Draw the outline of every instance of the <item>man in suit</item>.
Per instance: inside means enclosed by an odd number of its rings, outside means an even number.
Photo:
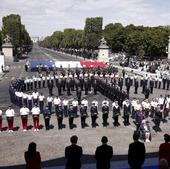
[[[71,144],[71,145],[66,147],[65,150],[65,158],[67,159],[66,168],[67,169],[80,169],[81,167],[81,162],[80,160],[82,156],[83,152],[82,147],[81,147],[77,145],[78,137],[75,135],[74,135],[70,138]]]
[[[131,169],[141,169],[142,166],[144,162],[145,158],[145,147],[144,143],[139,142],[138,140],[139,138],[139,134],[136,132],[134,132],[133,137],[134,142],[129,145],[128,158],[128,162],[130,166]]]
[[[109,169],[110,167],[110,159],[112,158],[113,154],[113,148],[111,146],[107,145],[108,139],[106,136],[103,136],[101,140],[102,144],[101,146],[97,147],[95,154],[95,158],[97,162],[96,164],[96,168],[99,169]]]

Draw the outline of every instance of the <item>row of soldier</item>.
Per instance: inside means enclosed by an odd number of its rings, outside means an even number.
[[[124,125],[130,125],[129,118],[131,114],[133,119],[135,118],[137,129],[139,128],[141,124],[143,119],[145,119],[149,116],[154,117],[155,123],[156,128],[159,128],[162,116],[165,110],[164,107],[164,103],[162,103],[163,98],[161,97],[157,100],[152,100],[150,104],[147,99],[141,103],[137,100],[129,101],[127,98],[123,103],[123,110],[117,100],[112,103],[112,117],[114,120],[113,124],[117,127],[120,125],[119,121],[119,117],[123,111]],[[68,116],[70,129],[74,128],[74,119],[80,115],[81,119],[81,126],[82,128],[86,127],[86,118],[90,116],[88,112],[90,112],[91,119],[91,123],[92,127],[96,127],[98,124],[96,123],[99,113],[98,106],[98,102],[95,98],[92,102],[90,108],[88,108],[88,101],[85,99],[82,100],[80,106],[78,106],[78,102],[75,98],[70,104],[67,99],[62,101],[60,98],[56,98],[55,104],[55,113],[57,117],[58,123],[58,128],[62,130],[63,122],[63,118]],[[50,118],[52,113],[52,109],[49,104],[44,107],[46,108],[41,110],[40,105],[38,105],[36,101],[34,107],[30,110],[24,105],[20,110],[21,120],[22,118],[23,131],[27,131],[27,126],[28,116],[30,112],[32,113],[35,131],[37,131],[39,127],[39,117],[41,113],[44,115],[46,129],[48,130],[50,126]],[[102,114],[103,126],[106,127],[109,125],[108,121],[110,110],[109,102],[106,98],[102,103],[102,111],[101,109]],[[15,113],[14,110],[10,108],[5,112],[7,119],[9,128],[9,132],[13,132],[13,125]],[[167,117],[170,110],[170,95],[166,99],[166,114],[164,114],[165,118]],[[0,111],[0,130],[2,130],[2,111]]]

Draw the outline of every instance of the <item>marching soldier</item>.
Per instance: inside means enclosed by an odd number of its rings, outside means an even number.
[[[154,121],[155,123],[155,127],[154,127],[156,131],[161,131],[160,127],[160,123],[162,119],[162,114],[160,105],[158,105],[155,112],[155,117]]]
[[[124,124],[125,126],[130,125],[129,118],[130,112],[131,114],[131,109],[130,105],[129,100],[125,100],[123,103],[124,117]]]
[[[84,84],[85,90],[85,95],[88,95],[88,81],[87,76],[89,76],[85,74]]]
[[[13,132],[13,128],[14,118],[15,113],[14,109],[10,108],[12,107],[10,105],[9,107],[6,111],[5,113],[7,118],[8,126],[8,130],[9,134],[11,132]]]
[[[66,77],[67,78],[66,81],[67,93],[68,97],[70,95],[71,87],[71,79]]]
[[[47,102],[48,108],[51,114],[52,112],[52,107],[53,97],[49,95],[47,98]]]
[[[150,90],[151,95],[153,93],[154,81],[151,77],[149,84]]]
[[[50,79],[48,83],[47,84],[47,86],[49,91],[49,95],[51,95],[52,97],[53,93],[53,84],[51,80]]]
[[[0,110],[0,133],[2,130],[2,110]]]
[[[44,101],[45,97],[42,92],[39,96],[39,101],[40,113],[43,113],[44,107]]]
[[[113,102],[112,106],[113,114],[114,124],[113,122],[114,126],[118,127],[120,124],[118,121],[118,120],[120,113],[120,108],[118,104],[118,101],[114,101],[116,102]]]
[[[34,131],[39,131],[39,120],[40,110],[38,106],[37,107],[37,103],[34,104],[36,105],[32,108],[31,112],[32,112],[34,127]]]
[[[96,120],[98,117],[98,103],[97,105],[95,100],[94,102],[93,100],[92,105],[90,109],[91,116],[92,124],[92,128],[95,128],[97,125]]]
[[[69,124],[69,128],[72,129],[73,129],[74,125],[73,123],[74,121],[74,112],[72,104],[70,104],[68,110]]]
[[[81,104],[83,104],[86,110],[87,113],[88,105],[88,100],[84,98],[83,99],[81,102]]]
[[[80,89],[78,89],[76,93],[79,105],[81,104],[81,97],[82,93]]]
[[[59,130],[62,129],[63,113],[62,105],[60,104],[56,113],[57,118],[58,122],[58,128]]]
[[[107,119],[108,121],[109,109],[109,103],[107,99],[105,99],[102,103],[102,111],[103,125],[105,127],[107,127],[108,124]]]
[[[24,92],[22,96],[23,100],[23,104],[27,107],[27,103],[28,101],[26,92],[25,94]]]
[[[64,99],[62,102],[64,114],[65,117],[68,117],[68,102],[69,104],[68,100]]]
[[[46,78],[44,74],[42,77],[42,85],[44,89],[45,87]]]
[[[137,94],[138,93],[138,89],[139,85],[138,79],[135,79],[134,84],[135,90],[134,94]]]
[[[81,104],[80,108],[81,122],[81,127],[84,128],[85,128],[86,124],[86,121],[85,123],[87,116],[87,111],[84,105],[85,104]]]
[[[35,89],[33,93],[32,92],[33,102],[34,104],[38,104],[38,98],[39,94]]]
[[[43,113],[45,124],[46,131],[47,130],[51,129],[50,128],[50,123],[51,113],[49,109],[49,107],[47,104],[43,112]]]
[[[28,107],[31,112],[32,106],[32,94],[30,93],[28,94],[27,95],[28,103]]]
[[[41,87],[41,78],[39,77],[37,77],[38,85],[39,90]]]
[[[23,131],[27,131],[27,123],[28,119],[29,109],[25,106],[27,105],[22,105],[24,106],[20,109],[20,113],[22,122]]]
[[[78,102],[75,97],[74,100],[72,102],[74,114],[74,117],[78,117],[77,110],[78,112]]]
[[[56,114],[59,108],[59,105],[61,105],[61,100],[58,96],[56,97],[55,97],[53,101],[54,103],[55,108],[55,112]]]

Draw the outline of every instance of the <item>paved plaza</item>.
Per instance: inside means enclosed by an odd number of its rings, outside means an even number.
[[[112,168],[114,169],[118,168],[120,162],[114,162],[116,161],[123,160],[121,164],[121,168],[127,168],[127,161],[128,146],[132,141],[132,136],[134,131],[136,127],[132,119],[130,121],[132,125],[124,127],[123,123],[123,119],[121,115],[120,119],[119,117],[121,126],[117,128],[113,126],[112,112],[109,116],[109,125],[107,128],[103,128],[102,123],[102,116],[100,111],[97,121],[99,125],[97,128],[91,128],[91,120],[90,116],[87,120],[88,127],[84,129],[81,129],[80,118],[76,118],[73,123],[78,126],[72,130],[69,129],[68,124],[68,118],[64,118],[64,122],[65,126],[62,130],[58,130],[57,123],[57,117],[53,114],[51,118],[51,130],[46,131],[44,127],[44,120],[42,115],[40,115],[40,122],[41,128],[39,132],[33,132],[33,121],[30,114],[28,124],[30,129],[26,132],[23,132],[21,126],[21,119],[18,115],[14,120],[15,133],[7,133],[7,123],[5,117],[3,117],[3,131],[0,135],[0,168],[11,168],[8,166],[15,166],[13,168],[18,168],[16,169],[24,168],[25,161],[24,160],[24,153],[27,149],[29,143],[33,141],[37,143],[37,148],[41,155],[44,169],[53,169],[55,168],[62,169],[65,161],[64,156],[64,148],[70,144],[70,136],[75,135],[79,136],[78,144],[83,147],[83,152],[84,156],[82,160],[84,165],[83,164],[83,169],[89,169],[94,168],[95,161],[93,156],[95,151],[96,147],[101,144],[100,140],[103,135],[107,136],[109,140],[109,144],[113,146],[114,156],[112,164]],[[24,77],[28,76],[32,76],[36,72],[30,72],[28,73],[24,71],[24,66],[26,59],[21,61],[18,63],[14,63],[11,67],[10,72],[1,77],[0,86],[0,91],[1,95],[0,100],[0,106],[3,111],[10,105],[8,90],[9,84],[12,79]],[[169,118],[167,123],[161,123],[162,132],[156,132],[151,128],[152,137],[152,141],[149,143],[145,143],[147,155],[149,157],[154,157],[154,159],[150,161],[147,161],[147,166],[152,165],[152,166],[157,165],[155,161],[157,161],[158,151],[160,143],[164,142],[163,137],[164,133],[169,133],[170,129],[170,121]],[[55,52],[35,46],[32,51],[29,55],[30,59],[38,59],[63,60],[67,61],[70,60],[82,60],[79,58],[77,58]],[[170,93],[170,91],[154,89],[154,94],[150,95],[150,98],[157,98],[160,94],[164,95]],[[139,88],[139,94],[135,96],[133,86],[130,93],[131,98],[136,97],[141,100],[145,97],[141,92],[141,88]],[[101,108],[101,104],[100,104],[105,97],[99,93],[95,96],[99,102],[99,111]],[[94,98],[93,94],[89,94],[87,97],[90,103]],[[46,89],[42,91],[47,96],[49,90]],[[75,98],[75,93],[73,93],[69,99]],[[149,119],[151,127],[154,123]],[[18,112],[18,108],[14,107],[17,114]],[[64,94],[62,97],[65,98]]]

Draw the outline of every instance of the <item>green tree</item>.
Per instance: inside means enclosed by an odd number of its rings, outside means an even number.
[[[101,17],[98,17],[94,18],[87,18],[86,21],[84,31],[84,44],[85,48],[90,49],[97,49],[100,44],[100,41],[102,37],[102,32],[103,18]]]

